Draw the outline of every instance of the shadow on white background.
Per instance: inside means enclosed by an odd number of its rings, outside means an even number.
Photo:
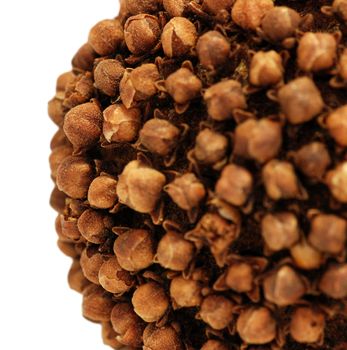
[[[5,350],[31,349],[36,350],[103,350],[108,348],[102,344],[100,326],[86,321],[81,317],[81,296],[69,289],[66,278],[70,263],[70,259],[62,255],[56,246],[56,235],[54,229],[55,214],[48,204],[50,192],[53,186],[50,179],[48,161],[50,140],[56,129],[47,115],[47,102],[55,94],[55,80],[59,74],[70,69],[70,60],[77,49],[86,41],[89,30],[99,20],[116,16],[119,6],[117,0],[94,1],[90,0],[45,0],[2,1],[0,5],[0,116],[0,246],[0,349]]]

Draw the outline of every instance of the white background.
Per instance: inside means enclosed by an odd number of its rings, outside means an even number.
[[[62,255],[56,246],[56,235],[54,229],[55,214],[48,204],[50,192],[53,186],[50,179],[48,161],[50,139],[56,129],[47,115],[47,101],[54,95],[56,76],[70,68],[70,60],[75,52],[86,40],[90,27],[100,20],[113,17],[118,13],[118,0],[1,0],[0,5],[0,275],[0,349],[7,350],[31,349],[36,350],[102,350],[109,349],[102,344],[100,327],[83,319],[81,315],[81,296],[68,288],[66,277],[70,264],[70,259]]]

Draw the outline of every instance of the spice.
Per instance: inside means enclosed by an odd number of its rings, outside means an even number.
[[[135,313],[141,317],[145,321],[149,323],[153,322],[158,321],[163,317],[167,310],[169,306],[169,300],[163,288],[158,284],[153,282],[149,282],[138,287],[134,293],[132,299],[132,305],[133,303]]]
[[[77,218],[81,216],[84,211],[86,210],[86,206],[84,202],[80,199],[76,199],[68,198],[66,202],[66,213],[69,213],[66,215],[68,215],[73,218]]]
[[[306,286],[304,281],[300,275],[291,267],[285,265],[278,270],[266,277],[264,281],[264,294],[266,299],[271,302],[279,306],[283,306],[290,305],[296,302],[305,294],[306,290]]]
[[[78,260],[74,260],[70,268],[68,275],[68,281],[70,288],[78,292],[78,293],[82,293],[83,291],[90,283],[85,277],[81,269],[81,266]]]
[[[129,272],[122,269],[118,262],[116,257],[111,257],[102,264],[99,271],[98,276],[99,282],[102,287],[107,291],[114,294],[122,294],[130,290],[134,283],[134,278]]]
[[[124,233],[117,238],[114,244],[114,251],[116,256],[119,263],[122,268],[128,271],[135,272],[146,268],[150,266],[153,262],[155,247],[154,240],[150,232],[145,230],[139,229],[133,229],[135,230],[130,230]]]
[[[65,203],[66,195],[62,192],[56,187],[55,187],[52,192],[50,198],[50,204],[54,210],[61,214],[64,212],[65,207]]]
[[[114,54],[117,49],[123,41],[124,37],[123,29],[119,20],[106,19],[99,22],[90,30],[88,41],[92,48],[97,54],[102,55],[110,55]]]
[[[92,321],[99,322],[105,322],[110,320],[110,315],[114,304],[109,294],[102,288],[93,284],[84,289],[83,296],[83,305],[82,303],[83,316]]]
[[[175,179],[174,181],[168,184],[165,188],[166,191],[174,202],[183,210],[190,210],[199,206],[200,202],[205,198],[206,192],[204,186],[196,177],[193,173],[187,173],[180,177]]]
[[[210,69],[216,69],[225,64],[229,57],[231,52],[231,46],[227,39],[218,31],[209,31],[204,34],[198,39],[196,47],[198,56],[201,64],[203,66]]]
[[[80,47],[74,56],[72,60],[72,65],[75,70],[80,71],[91,71],[93,68],[94,60],[97,56],[97,54],[89,43],[86,43]]]
[[[61,239],[58,239],[57,244],[58,247],[63,254],[73,259],[78,258],[79,254],[77,252],[73,243],[67,242]]]
[[[237,330],[242,340],[250,344],[265,344],[270,342],[275,339],[276,335],[276,323],[270,312],[267,308],[263,307],[257,308],[251,307],[244,310],[239,317],[236,324]]]
[[[117,338],[117,333],[114,331],[110,322],[103,322],[101,326],[102,326],[102,336],[103,342],[104,344],[114,348],[118,348],[122,346],[122,344],[117,341],[116,336]]]
[[[117,181],[113,178],[109,176],[103,175],[94,179],[90,185],[88,191],[88,201],[91,206],[98,209],[105,209],[112,208],[116,204],[117,198],[117,192],[116,194],[117,186]]]
[[[345,0],[334,0],[332,6],[333,11],[343,20],[346,21],[347,19],[347,4]]]
[[[228,299],[223,296],[217,295],[210,295],[204,299],[201,305],[200,312],[200,316],[203,321],[216,330],[221,330],[225,328],[232,322],[233,318],[233,314],[234,304]]]
[[[338,200],[343,203],[347,203],[347,162],[343,162],[343,163],[338,164],[335,168],[329,171],[326,175],[326,181],[327,185],[329,188],[332,195]]]
[[[94,71],[94,76],[95,84],[96,88],[100,90],[103,93],[107,95],[112,97],[117,95],[119,88],[120,82],[123,76],[125,70],[122,64],[118,60],[112,59],[107,59],[100,62],[96,67]]]
[[[203,215],[194,229],[185,233],[185,238],[195,243],[197,247],[201,248],[202,246],[207,245],[211,252],[218,266],[222,267],[227,263],[230,246],[237,240],[240,233],[240,215],[236,209],[231,210],[228,207],[227,213],[229,214],[227,217],[229,222],[218,214],[214,213],[207,213]]]
[[[309,32],[304,34],[304,36],[300,39],[298,49],[298,64],[301,69],[308,72],[313,70],[314,72],[330,68],[333,65],[336,58],[336,53],[337,45],[336,40],[332,34],[324,33],[313,33]]]
[[[207,106],[208,113],[211,118],[218,121],[223,121],[232,118],[235,111],[239,109],[244,109],[247,107],[245,95],[244,94],[240,83],[234,80],[227,80],[216,84],[207,89],[204,95],[204,99]]]
[[[104,343],[114,348],[153,350],[228,350],[235,349],[266,350],[273,348],[304,350],[311,347],[323,350],[342,350],[346,343],[347,264],[346,260],[347,146],[347,119],[345,91],[347,85],[346,0],[323,1],[259,0],[120,0],[120,13],[98,23],[90,30],[88,42],[79,47],[72,60],[72,67],[53,82],[53,97],[48,105],[49,116],[57,127],[50,145],[49,165],[54,188],[49,201],[58,214],[55,222],[59,249],[73,260],[68,279],[71,288],[84,294],[83,313],[89,319],[101,323]]]
[[[62,231],[62,214],[58,214],[55,220],[55,230],[58,236],[58,238],[62,241],[69,242],[69,240],[68,238],[63,236]]]
[[[310,244],[318,250],[325,253],[332,254],[338,254],[342,252],[345,246],[346,241],[347,237],[347,225],[345,220],[335,215],[323,214],[319,214],[312,219],[311,226],[311,230],[308,239]]]
[[[235,128],[234,143],[234,147],[233,151],[235,155],[242,156],[246,158],[251,158],[261,163],[263,163],[275,157],[278,153],[282,144],[282,129],[280,123],[264,118],[259,120],[250,119],[240,124]]]
[[[227,137],[212,130],[206,128],[199,133],[196,138],[196,142],[194,150],[194,155],[197,160],[201,163],[208,165],[213,165],[223,161],[226,155],[227,150],[228,146],[228,141]]]
[[[140,14],[129,18],[125,24],[124,29],[124,36],[125,42],[128,48],[133,54],[138,55],[143,54],[152,49],[157,43],[161,32],[158,19],[154,16],[146,14]]]
[[[54,148],[51,153],[49,159],[50,166],[51,170],[51,174],[52,178],[56,178],[57,174],[57,171],[59,166],[65,158],[72,155],[73,150],[70,145],[66,144],[68,145],[62,145]]]
[[[201,294],[202,288],[199,282],[192,279],[187,279],[181,276],[179,276],[174,278],[171,282],[170,287],[170,296],[175,303],[177,308],[185,307],[186,308],[199,306],[202,300],[202,296]]]
[[[197,97],[202,89],[202,83],[189,69],[185,68],[181,68],[173,73],[167,78],[165,82],[165,86],[168,92],[172,97],[176,103],[180,104],[184,104]]]
[[[331,158],[328,151],[326,147],[323,143],[319,142],[313,142],[303,146],[297,151],[293,155],[295,164],[300,170],[303,173],[308,177],[312,179],[317,179],[319,180],[323,178],[327,169],[331,162]]]
[[[250,83],[256,86],[261,86],[276,85],[282,80],[283,76],[283,70],[282,59],[280,55],[275,51],[272,50],[267,52],[260,51],[255,54],[252,59],[250,67]]]
[[[123,173],[119,176],[119,180],[117,186],[117,194],[120,202],[141,213],[150,213],[155,209],[166,181],[165,176],[158,171],[142,164],[138,161],[132,161],[124,168]]]
[[[228,345],[218,340],[209,340],[202,346],[201,350],[229,350],[229,349]]]
[[[195,46],[197,39],[197,32],[195,27],[193,23],[187,19],[183,17],[174,17],[166,24],[163,30],[161,37],[162,44],[165,55],[169,57],[179,57],[188,54],[191,49]]]
[[[178,128],[171,123],[163,119],[151,119],[145,123],[140,131],[139,138],[141,144],[147,148],[151,152],[159,155],[164,156],[168,155],[175,147],[178,142],[180,131]]]
[[[64,99],[65,95],[65,91],[68,85],[75,80],[76,77],[74,73],[70,71],[71,72],[66,72],[62,74],[57,78],[56,87],[56,97],[59,99]]]
[[[50,146],[50,147],[52,151],[56,148],[60,146],[69,145],[71,145],[66,136],[63,130],[64,129],[58,129],[56,133],[54,135],[51,141]]]
[[[113,221],[111,217],[104,214],[98,211],[91,209],[87,209],[79,218],[77,223],[79,231],[82,235],[88,242],[96,244],[100,244],[105,241],[110,230],[113,224]]]
[[[265,215],[261,222],[262,228],[262,235],[267,247],[273,251],[279,251],[283,249],[287,249],[293,246],[299,239],[300,235],[299,228],[299,224],[297,219],[295,215],[289,212],[278,212],[280,213],[269,214]]]
[[[89,101],[93,96],[94,92],[93,81],[90,73],[85,73],[78,76],[71,81],[67,83],[66,88],[65,86],[63,105],[66,108],[70,109],[74,107]]]
[[[293,9],[289,7],[283,6],[275,6],[274,8],[268,11],[264,16],[261,21],[261,27],[263,31],[266,38],[271,41],[276,42],[280,42],[288,38],[293,37],[296,31],[298,30],[301,19],[299,13]]]
[[[308,307],[301,307],[296,309],[292,317],[290,327],[290,334],[297,342],[302,343],[317,343],[323,339],[324,335],[325,319],[324,315],[320,312]]]
[[[118,342],[122,345],[133,346],[137,347],[140,343],[141,335],[143,329],[143,325],[140,320],[134,312],[131,305],[126,303],[117,303],[112,310],[111,317],[111,324],[113,329],[117,334],[116,338]]]
[[[151,13],[157,11],[160,2],[157,0],[144,0],[140,1],[134,0],[125,0],[125,5],[127,10],[130,14],[135,15],[143,13]]]
[[[319,90],[311,79],[307,77],[301,77],[303,78],[298,78],[283,86],[278,93],[279,102],[282,110],[289,122],[293,124],[300,124],[309,121],[319,114],[323,110],[324,103]]]
[[[253,184],[253,180],[251,174],[245,168],[232,164],[225,166],[222,172],[221,176],[218,181],[216,185],[216,194],[222,199],[233,205],[240,206],[245,204],[251,192]]]
[[[56,182],[58,189],[62,191],[66,194],[72,198],[79,199],[85,198],[87,196],[88,188],[94,177],[94,167],[92,163],[87,159],[80,157],[71,156],[65,158],[60,164],[57,170]]]
[[[62,215],[59,216],[60,222],[60,238],[63,238],[68,240],[69,241],[79,241],[81,237],[81,234],[78,228],[78,224],[77,219],[70,217],[65,217]]]
[[[53,99],[49,101],[48,106],[48,114],[51,119],[56,125],[61,126],[63,123],[65,114],[62,103],[62,100],[55,97]]]
[[[81,268],[85,277],[91,282],[97,285],[99,284],[99,279],[98,277],[99,271],[104,262],[103,256],[94,249],[92,247],[88,248],[85,248],[82,253],[80,258],[80,262]]]
[[[339,74],[344,81],[346,81],[347,79],[347,49],[344,49],[339,58],[338,66],[338,70]],[[347,17],[347,11],[346,13],[346,19]],[[347,1],[346,4],[347,5]],[[346,7],[347,10],[347,6]]]
[[[160,76],[156,65],[152,64],[144,64],[139,67],[135,68],[134,70],[130,69],[126,70],[120,83],[120,98],[127,109],[134,107],[140,103],[140,102],[145,101],[157,93],[157,89],[154,83],[159,80]]]
[[[182,17],[185,13],[190,0],[163,0],[163,6],[167,13],[172,17]]]
[[[274,159],[269,162],[263,167],[262,174],[263,179],[265,188],[268,196],[274,200],[278,200],[282,198],[286,199],[290,198],[305,199],[307,195],[301,184],[300,184],[295,172],[293,165],[290,163],[285,161],[281,161]]]
[[[124,302],[119,302],[114,305],[111,313],[110,318],[111,323],[114,331],[118,334],[116,338],[118,342],[124,345],[133,347],[137,347],[141,346],[142,340],[141,338],[144,327],[144,323],[142,321],[135,313],[131,304]]]
[[[135,140],[138,134],[140,128],[141,122],[141,111],[136,108],[132,108],[128,109],[122,104],[114,104],[105,109],[103,113],[104,120],[103,125],[103,134],[108,142],[131,142]]]
[[[246,293],[249,298],[254,302],[259,301],[259,295],[258,276],[268,267],[268,262],[266,258],[248,257],[243,258],[242,256],[234,255],[229,255],[227,259],[228,267],[225,272],[221,275],[213,285],[213,289],[217,291],[228,291],[229,289],[237,293]]]
[[[232,8],[232,19],[235,23],[241,27],[246,30],[254,30],[260,26],[262,18],[264,17],[267,12],[271,10],[274,6],[274,2],[271,0],[236,0]]]
[[[290,250],[291,255],[296,266],[300,268],[306,270],[310,270],[317,269],[324,263],[323,256],[320,252],[315,249],[304,240],[294,245]]]
[[[347,138],[346,134],[347,130],[347,106],[342,106],[336,110],[329,114],[329,115],[326,122],[327,123],[327,127],[331,136],[336,142],[337,143],[342,146],[347,146]]]
[[[182,235],[174,232],[170,231],[163,236],[158,245],[157,253],[156,258],[162,267],[176,271],[181,271],[185,270],[188,266],[193,257],[194,253],[194,247],[192,243],[185,240]]]
[[[87,102],[89,103],[82,104],[71,109],[66,115],[64,119],[64,131],[67,137],[74,147],[76,151],[83,149],[92,147],[96,143],[97,143],[101,135],[102,118],[102,114],[99,106],[92,102]]]
[[[227,11],[229,12],[232,6],[233,2],[233,0],[203,0],[203,9],[207,12],[211,14],[216,15],[221,14],[219,13],[223,11]]]
[[[155,324],[149,324],[145,329],[143,335],[143,344],[144,342],[143,350],[164,350],[168,349],[183,350],[184,348],[179,333],[173,325],[167,325],[163,327],[156,327]]]
[[[319,287],[321,291],[330,297],[336,299],[342,299],[347,297],[347,282],[346,284],[347,278],[347,264],[335,265],[330,266],[325,272],[320,280]]]
[[[253,288],[253,283],[254,275],[253,271],[252,266],[246,263],[240,262],[239,263],[235,263],[230,266],[228,270],[225,278],[225,282],[227,286],[231,289],[236,291],[240,293],[250,292]]]

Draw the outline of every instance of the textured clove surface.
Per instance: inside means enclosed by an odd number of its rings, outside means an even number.
[[[93,26],[87,40],[72,59],[72,69],[57,79],[56,94],[49,103],[48,115],[59,128],[51,142],[51,176],[55,184],[50,203],[58,213],[55,225],[60,250],[74,260],[68,277],[69,287],[83,294],[83,316],[101,324],[104,343],[116,349],[172,350],[314,350],[347,350],[347,61],[347,0],[176,0],[122,0],[118,17],[103,20]]]

